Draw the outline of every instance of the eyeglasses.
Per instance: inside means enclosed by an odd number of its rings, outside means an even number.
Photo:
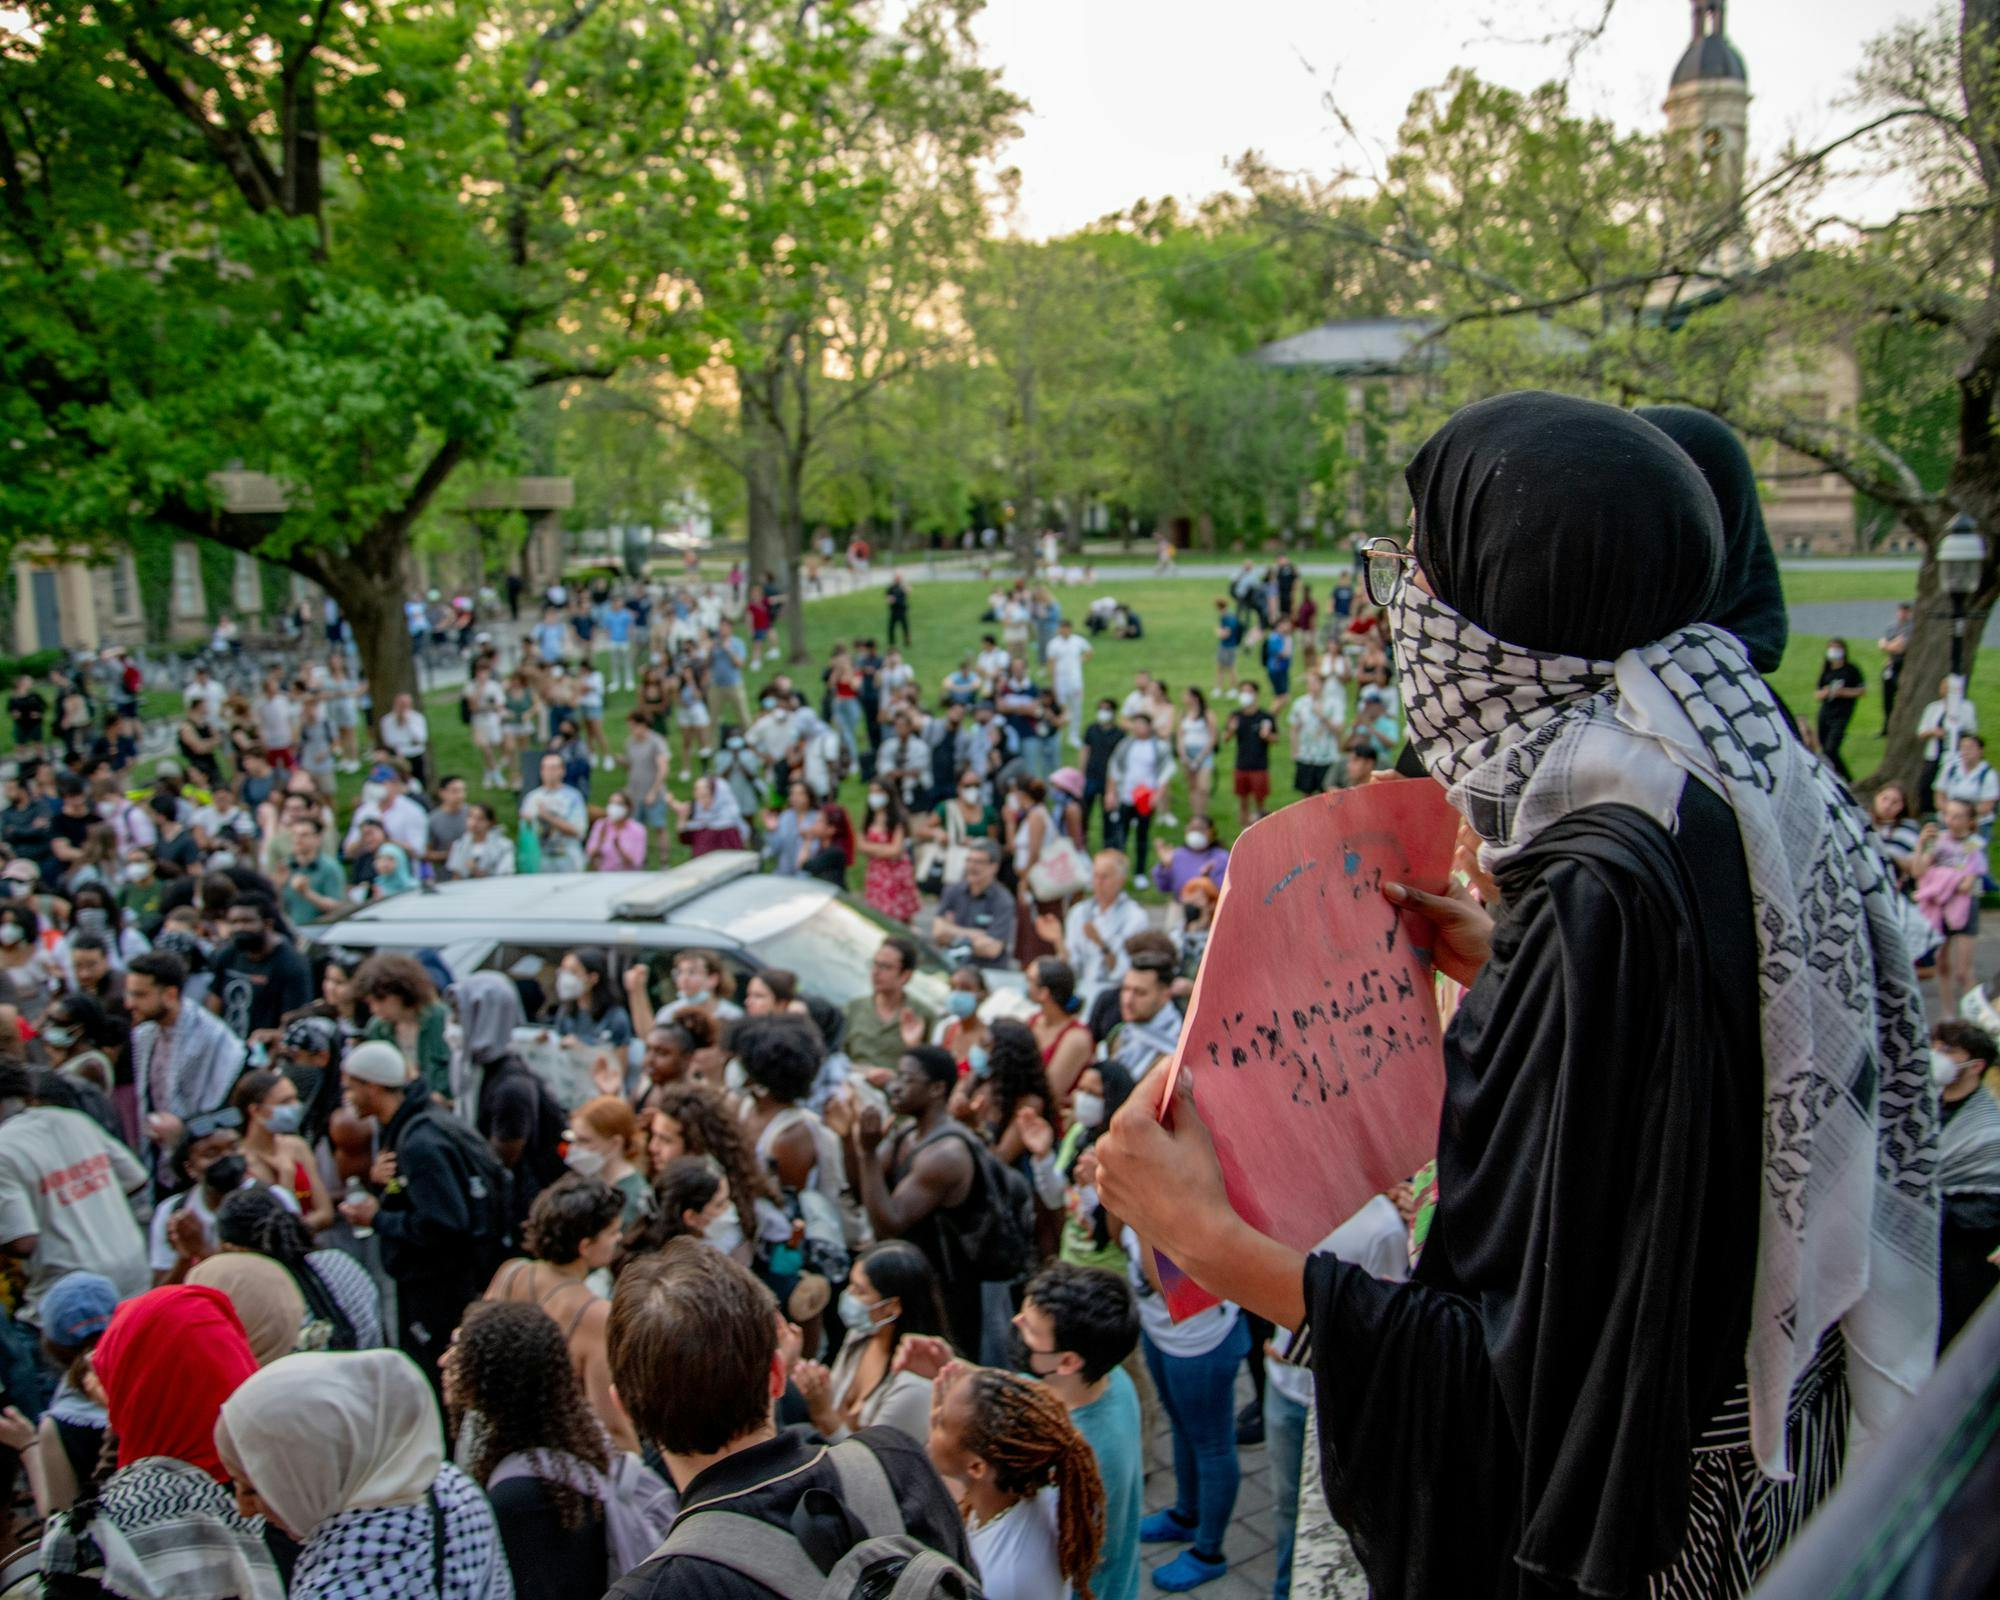
[[[1415,560],[1415,555],[1387,537],[1377,537],[1364,547],[1364,579],[1368,597],[1375,606],[1386,608],[1399,597],[1407,581],[1409,571]]]
[[[222,1130],[240,1130],[243,1126],[243,1117],[241,1111],[233,1107],[225,1107],[217,1110],[197,1115],[188,1119],[185,1130],[190,1140],[200,1140]]]

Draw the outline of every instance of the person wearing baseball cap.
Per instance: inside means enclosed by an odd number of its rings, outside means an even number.
[[[12,1404],[0,1412],[0,1443],[19,1452],[40,1515],[46,1518],[95,1493],[108,1419],[88,1361],[90,1353],[108,1326],[120,1300],[119,1290],[108,1278],[90,1271],[69,1271],[44,1293],[40,1306],[45,1360],[64,1369],[55,1394],[38,1425]]]

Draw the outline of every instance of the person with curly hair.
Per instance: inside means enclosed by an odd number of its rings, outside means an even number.
[[[464,1437],[469,1448],[464,1464],[471,1477],[487,1490],[512,1572],[517,1600],[565,1600],[610,1566],[605,1498],[613,1458],[610,1443],[578,1384],[558,1328],[547,1316],[525,1303],[483,1302],[470,1309],[442,1363],[448,1434],[456,1438],[476,1413],[476,1421]]]
[[[1019,1166],[1026,1176],[1032,1117],[1046,1121],[1060,1132],[1061,1116],[1049,1083],[1041,1048],[1028,1024],[1006,1017],[992,1023],[987,1072],[969,1091],[969,1111],[992,1142],[996,1157],[1004,1164]]]
[[[637,1440],[612,1390],[604,1338],[610,1307],[585,1281],[591,1272],[612,1265],[623,1239],[622,1196],[603,1182],[570,1174],[539,1194],[528,1216],[523,1242],[528,1255],[501,1264],[481,1300],[522,1302],[542,1309],[561,1331],[576,1375],[593,1409],[620,1449],[637,1451]]]
[[[379,1291],[366,1269],[352,1256],[335,1249],[316,1249],[304,1224],[269,1188],[251,1185],[228,1195],[217,1210],[215,1227],[220,1250],[256,1252],[276,1261],[292,1275],[306,1304],[306,1325],[299,1348],[347,1350],[378,1347],[384,1342]]]
[[[1091,1580],[1104,1534],[1104,1492],[1094,1452],[1073,1424],[1064,1404],[1046,1385],[1012,1373],[952,1361],[937,1374],[927,1448],[932,1463],[957,1493],[987,1600],[1039,1600],[1073,1591],[1078,1600],[1093,1600]]]
[[[672,1086],[690,1080],[696,1054],[713,1049],[718,1043],[716,1020],[707,1011],[690,1007],[647,1028],[641,1067],[644,1081],[633,1103],[635,1112],[643,1118],[656,1109],[663,1094]],[[593,1078],[600,1093],[615,1093],[622,1084],[623,1062],[609,1056],[602,1059],[609,1076]]]
[[[446,1036],[447,1013],[430,978],[416,958],[396,952],[381,952],[366,959],[354,975],[354,993],[367,1006],[371,1019],[363,1031],[364,1038],[392,1043],[434,1094],[450,1096],[450,1049]]]
[[[775,1201],[775,1184],[754,1155],[721,1090],[691,1080],[665,1086],[652,1113],[648,1150],[654,1174],[663,1174],[670,1163],[683,1156],[704,1156],[714,1161],[726,1178],[744,1238],[758,1237],[757,1203]]]

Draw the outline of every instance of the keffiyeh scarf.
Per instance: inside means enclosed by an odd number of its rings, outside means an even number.
[[[167,1457],[144,1457],[115,1473],[96,1496],[49,1520],[41,1546],[43,1574],[94,1578],[105,1593],[128,1600],[284,1600],[285,1587],[263,1538],[263,1521],[240,1517],[231,1493],[200,1469]]]
[[[313,1532],[294,1570],[290,1600],[507,1600],[514,1600],[511,1571],[501,1546],[491,1508],[480,1488],[454,1465],[442,1466],[431,1494],[413,1504],[353,1510],[334,1515]],[[443,1522],[442,1547],[438,1537],[440,1515]]]
[[[1855,1440],[1879,1434],[1931,1370],[1937,1323],[1938,1138],[1923,1010],[1895,896],[1858,811],[1786,726],[1784,713],[1730,634],[1696,625],[1607,661],[1522,649],[1496,637],[1413,585],[1392,606],[1393,637],[1411,731],[1426,765],[1482,840],[1481,861],[1491,869],[1571,811],[1612,802],[1634,807],[1672,831],[1686,778],[1694,775],[1730,805],[1740,831],[1756,917],[1765,1081],[1764,1174],[1747,1364],[1753,1452],[1767,1476],[1785,1478],[1787,1399],[1826,1330],[1838,1322],[1846,1343]]]

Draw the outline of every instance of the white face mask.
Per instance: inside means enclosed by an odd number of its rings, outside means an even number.
[[[607,805],[606,812],[607,818],[614,822],[622,822],[629,814],[628,807],[621,803],[614,802]]]
[[[565,1159],[567,1166],[581,1177],[590,1178],[598,1176],[607,1164],[608,1158],[602,1151],[572,1145],[566,1154]]]
[[[1102,1096],[1079,1091],[1073,1096],[1072,1107],[1076,1123],[1087,1129],[1095,1129],[1102,1125],[1105,1115],[1105,1104]]]
[[[1114,711],[1108,708],[1100,708],[1096,713],[1096,719],[1099,724],[1108,725],[1114,721],[1115,715]]]
[[[361,794],[362,802],[367,805],[378,805],[386,792],[386,785],[372,781],[363,784]]]
[[[20,943],[25,936],[20,926],[15,923],[0,923],[0,945],[12,946]]]
[[[1837,647],[1827,649],[1826,658],[1830,664],[1838,665],[1843,663],[1845,659],[1845,651]]]
[[[714,1248],[726,1254],[731,1253],[742,1243],[744,1237],[740,1218],[733,1206],[704,1227],[703,1236],[706,1242]]]
[[[960,790],[960,797],[963,803],[969,806],[981,804],[982,800],[982,791],[976,788],[968,788]]]
[[[1965,1068],[1966,1063],[1956,1060],[1939,1050],[1933,1049],[1930,1055],[1931,1076],[1935,1087],[1941,1091],[1950,1085]]]
[[[575,1001],[582,997],[585,987],[583,977],[566,970],[558,971],[555,985],[558,998],[564,1001]]]
[[[1185,836],[1185,842],[1188,849],[1195,852],[1204,852],[1210,847],[1210,836],[1205,832],[1198,830],[1192,830]]]
[[[725,1085],[731,1092],[742,1094],[747,1090],[748,1084],[747,1073],[740,1059],[732,1058],[727,1064],[725,1070]]]
[[[867,798],[870,810],[880,810],[886,807],[888,798],[885,792],[879,791],[870,791]]]

